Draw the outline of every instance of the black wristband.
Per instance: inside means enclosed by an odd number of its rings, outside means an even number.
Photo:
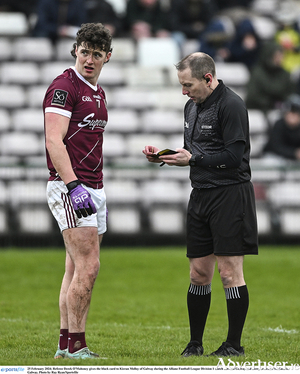
[[[69,192],[75,188],[79,185],[81,184],[79,180],[76,180],[69,182],[66,186]]]

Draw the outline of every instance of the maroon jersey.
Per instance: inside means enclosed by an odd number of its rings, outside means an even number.
[[[65,116],[70,118],[68,132],[63,140],[70,158],[73,169],[78,179],[87,186],[98,189],[103,187],[103,157],[102,153],[103,135],[108,118],[106,105],[105,94],[101,87],[92,85],[79,74],[73,68],[69,68],[56,78],[49,87],[46,93],[43,104],[43,109],[44,113],[50,112]],[[54,167],[49,156],[48,151],[46,151],[47,163],[50,173],[49,180],[61,180]]]

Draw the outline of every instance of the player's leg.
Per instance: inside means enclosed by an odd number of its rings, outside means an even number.
[[[249,305],[249,299],[248,290],[244,279],[243,270],[243,256],[217,256],[218,268],[224,288],[227,305],[228,323],[228,333],[226,341],[227,345],[232,347],[241,354],[243,353],[243,349],[241,346],[241,338],[244,325],[246,318]]]
[[[228,325],[228,333],[226,341],[214,352],[210,355],[223,356],[238,356],[244,354],[244,350],[241,346],[241,338],[243,329],[247,314],[249,303],[249,298],[247,286],[246,286],[243,273],[243,256],[217,256],[218,268],[224,288],[227,305]]]
[[[73,353],[86,347],[85,334],[85,329],[87,316],[89,309],[93,287],[99,271],[100,265],[99,254],[100,252],[98,235],[96,227],[80,227],[63,231],[63,235],[67,251],[74,264],[74,274],[68,289],[67,296],[68,325],[69,331],[69,353]]]
[[[249,299],[248,290],[244,279],[243,268],[244,254],[257,254],[257,235],[255,209],[253,189],[251,183],[244,183],[236,185],[228,186],[215,192],[215,201],[219,207],[215,212],[211,221],[211,227],[214,239],[214,253],[217,257],[218,267],[225,293],[227,303],[228,325],[228,335],[226,341],[213,354],[219,356],[227,356],[231,355],[236,356],[243,354],[245,350],[241,346],[241,337],[249,305]]]
[[[197,351],[190,346],[198,347],[202,347],[203,343],[202,339],[207,318],[210,307],[211,297],[211,282],[213,277],[215,265],[215,255],[210,255],[202,258],[190,258],[190,286],[187,295],[187,301],[190,329],[190,344],[184,356],[190,356],[193,351],[197,352]],[[203,349],[198,350],[198,353],[203,353]]]
[[[187,215],[187,255],[190,261],[190,283],[187,295],[187,304],[189,317],[190,331],[190,342],[182,353],[183,357],[188,357],[194,355],[198,356],[203,354],[202,338],[210,306],[211,296],[211,282],[213,277],[215,266],[215,257],[213,254],[212,236],[203,213],[203,202],[207,199],[203,199],[202,192],[197,190],[193,190],[189,203]]]
[[[71,291],[74,287],[70,287],[71,283],[75,282],[75,289],[76,293],[82,289],[83,284],[77,274],[89,274],[88,279],[88,294],[91,295],[92,286],[97,275],[100,266],[99,257],[100,245],[103,234],[106,230],[107,213],[106,206],[106,198],[104,189],[93,189],[85,186],[89,191],[95,204],[98,214],[78,219],[69,200],[67,188],[62,181],[52,181],[47,184],[48,201],[49,207],[57,222],[63,235],[67,252],[66,261],[66,273],[63,280],[60,299],[61,319],[61,326],[65,327],[68,326],[72,347],[78,340],[81,346],[86,345],[85,340],[85,326],[90,300],[90,296],[78,304],[74,304],[74,297],[76,300],[76,295]],[[85,352],[75,355],[71,358],[89,358],[99,356],[89,351],[88,348],[84,348]],[[69,307],[69,299],[72,305],[77,305],[77,310],[74,306],[70,312]],[[74,321],[74,312],[78,315]],[[79,325],[78,332],[74,326]],[[85,266],[86,259],[89,266]],[[69,314],[73,316],[70,321]],[[82,306],[85,302],[87,306]],[[62,329],[64,333],[67,329]],[[59,353],[58,357],[63,357]],[[66,319],[66,313],[69,313]],[[75,265],[77,270],[75,273]],[[82,308],[85,309],[82,313]]]
[[[67,297],[67,293],[74,274],[74,264],[69,255],[66,251],[65,267],[65,271],[61,286],[60,294],[59,299],[60,321],[60,334],[58,348],[54,358],[64,358],[65,356],[68,345],[68,334],[69,330],[68,325]]]

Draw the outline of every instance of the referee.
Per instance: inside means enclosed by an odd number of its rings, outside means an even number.
[[[254,194],[249,163],[250,156],[249,123],[247,109],[241,98],[225,85],[222,80],[217,80],[214,60],[205,53],[198,52],[189,55],[181,60],[176,66],[179,81],[182,87],[182,94],[189,97],[184,109],[184,149],[177,149],[177,154],[153,157],[160,150],[153,146],[146,146],[143,152],[150,162],[164,162],[171,166],[190,166],[190,178],[193,189],[189,201],[187,213],[187,254],[190,264],[190,284],[187,296],[190,330],[190,341],[182,353],[183,357],[200,356],[204,352],[202,340],[211,300],[211,285],[216,261],[223,285],[227,303],[228,325],[228,333],[226,339],[217,350],[210,354],[217,356],[239,356],[244,354],[244,349],[241,345],[241,337],[249,305],[248,290],[244,279],[243,268],[244,255],[258,255],[257,225]]]

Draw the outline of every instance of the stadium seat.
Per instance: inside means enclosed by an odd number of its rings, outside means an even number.
[[[29,86],[26,90],[26,104],[31,108],[37,108],[41,109],[45,94],[47,90],[48,86],[49,85],[31,85],[33,86]]]
[[[181,234],[184,229],[184,223],[185,215],[182,209],[177,208],[170,208],[166,207],[164,208],[155,208],[150,210],[149,215],[150,226],[151,230],[155,233],[164,234]]]
[[[123,234],[137,234],[141,230],[140,214],[138,209],[134,209],[131,207],[113,207],[109,209],[108,220],[108,226],[109,232],[118,234],[122,233]]]
[[[141,200],[141,194],[140,189],[138,183],[132,180],[114,179],[109,179],[105,181],[105,186],[104,186],[107,198],[107,202],[108,206],[110,205],[131,204],[138,204]]]
[[[168,67],[176,63],[180,60],[181,55],[179,46],[174,39],[170,38],[143,38],[137,41],[137,63],[141,66],[145,66]]]
[[[9,113],[8,110],[4,109],[0,109],[0,132],[1,132],[5,131],[9,129],[11,124],[11,118]]]
[[[300,211],[299,209],[291,208],[290,209],[286,208],[281,210],[280,215],[280,219],[281,229],[284,234],[293,235],[299,235],[300,231]]]
[[[265,234],[263,235],[271,234],[272,227],[271,220],[271,216],[270,212],[265,203],[257,203],[256,206],[257,219],[258,229],[258,234]]]
[[[200,44],[198,39],[186,39],[183,44],[182,47],[182,55],[183,57],[188,55],[191,53],[192,53],[196,52],[200,50]]]
[[[256,109],[250,109],[248,110],[249,120],[249,126],[250,134],[261,133],[266,133],[268,129],[268,122],[264,112],[261,111]]]
[[[266,133],[261,133],[263,134],[258,134],[250,135],[251,151],[251,157],[253,158],[257,158],[261,157],[263,153],[263,149],[266,143],[267,143],[268,137]]]
[[[167,148],[174,149],[174,150],[177,148],[183,148],[184,144],[183,130],[182,128],[182,132],[177,134],[168,136],[167,139]]]
[[[12,45],[11,41],[9,37],[0,37],[0,48],[1,52],[0,57],[0,61],[7,61],[11,59],[13,55],[12,52],[13,52]],[[15,51],[14,52],[15,54]]]
[[[125,83],[129,86],[133,86],[146,87],[150,86],[162,87],[166,85],[166,83],[163,70],[157,67],[142,66],[136,65],[131,65],[124,68]]]
[[[136,58],[136,52],[135,43],[133,39],[129,38],[113,38],[112,45],[113,51],[111,59],[112,62],[120,62],[123,63],[121,64],[134,62]]]
[[[178,79],[177,70],[173,63],[173,65],[164,68],[165,72],[166,72],[168,84],[177,88],[177,94],[179,91],[179,95],[181,91],[180,92],[181,87]]]
[[[189,98],[186,96],[182,94],[182,90],[179,84],[178,87],[173,87],[161,89],[157,90],[154,96],[155,101],[154,104],[155,108],[160,109],[168,109],[181,110],[183,111],[185,105]]]
[[[17,36],[26,35],[29,29],[27,19],[24,13],[14,12],[0,12],[0,35],[13,36]]]
[[[40,77],[41,75],[40,83],[49,85],[58,75],[62,74],[65,70],[71,66],[71,64],[67,62],[63,62],[59,61],[60,62],[48,62],[42,63],[40,70]]]
[[[248,82],[250,75],[248,68],[242,63],[234,63],[216,62],[216,72],[218,77],[223,80],[226,85],[231,86],[245,86]]]
[[[274,109],[267,112],[266,117],[268,121],[269,126],[272,127],[275,123],[282,115],[282,110],[278,109]]]
[[[141,116],[142,130],[147,133],[147,132],[152,133],[152,132],[165,133],[170,133],[183,132],[183,116],[182,111],[168,110],[156,109],[158,110],[148,110],[143,112]]]
[[[121,87],[116,89],[111,90],[109,100],[109,106],[115,108],[121,108],[141,110],[154,107],[157,100],[156,96],[157,92],[153,90],[148,90],[143,88],[131,87]]]
[[[278,5],[278,0],[253,0],[251,4],[251,9],[257,14],[263,15],[267,15],[271,17],[273,17],[275,12],[276,12]]]
[[[7,200],[7,189],[5,183],[2,181],[0,181],[0,205],[2,205],[6,204]]]
[[[124,138],[121,134],[115,134],[105,133],[103,139],[103,151],[104,157],[113,157],[124,156],[126,153],[126,144]]]
[[[101,72],[101,74],[98,81],[99,85],[104,88],[105,92],[106,90],[106,86],[122,86],[125,82],[125,78],[124,69],[121,65],[110,62],[110,63],[105,65]]]
[[[2,207],[0,209],[0,233],[4,234],[7,233],[8,227],[7,218],[6,209]]]
[[[136,134],[128,135],[126,141],[126,145],[127,155],[132,156],[141,157],[143,156],[142,151],[145,147],[147,145],[152,145],[158,147],[159,149],[163,149],[166,148],[166,139],[164,135],[158,134],[149,134],[143,133],[141,134]]]
[[[0,156],[0,171],[1,169],[0,176],[4,175],[3,174],[3,170],[7,179],[11,179],[15,178],[15,174],[14,172],[16,168],[14,167],[17,166],[20,160],[18,156],[10,156],[6,155],[4,156]],[[19,174],[17,177],[19,178]],[[5,172],[4,170],[5,168]]]
[[[274,15],[273,11],[270,7],[268,10],[266,6],[263,11],[262,7],[260,11],[267,15],[265,16],[255,16],[251,17],[251,19],[253,23],[254,28],[258,35],[263,41],[267,41],[273,38],[277,30],[277,24],[275,20],[273,19]],[[263,0],[259,2],[265,6],[265,5],[277,2],[277,0],[273,1],[274,0]],[[270,10],[271,14],[266,14],[264,13],[269,12]],[[254,13],[257,13],[256,9]]]
[[[55,48],[54,46],[56,58],[59,61],[63,61],[73,62],[73,66],[75,64],[75,60],[73,56],[72,57],[71,52],[73,45],[74,41],[69,38],[60,38],[56,43]]]
[[[24,88],[20,85],[0,85],[0,107],[9,109],[14,108],[22,107],[25,105],[26,101],[26,97]]]
[[[141,186],[143,199],[143,203],[148,206],[152,206],[154,204],[180,204],[185,203],[188,199],[182,188],[180,182],[173,180],[156,179],[158,180],[155,180],[143,182]]]
[[[1,82],[4,84],[10,84],[8,83],[17,84],[34,84],[39,82],[40,76],[40,72],[38,64],[34,62],[11,62],[7,63],[2,63],[1,70]]]
[[[113,7],[115,11],[118,15],[122,17],[125,14],[126,10],[126,0],[108,0],[108,1]]]
[[[43,113],[41,109],[33,108],[27,108],[23,109],[18,109],[12,112],[12,128],[17,131],[27,131],[44,132],[44,120]]]
[[[0,148],[3,155],[20,156],[33,155],[41,153],[41,145],[40,140],[37,134],[33,133],[19,132],[8,132],[10,133],[5,133],[0,136]]]
[[[135,110],[127,109],[110,109],[108,115],[108,124],[106,128],[105,137],[107,133],[113,132],[128,133],[132,132],[136,132],[140,130],[140,120],[138,115]]]
[[[35,208],[29,207],[22,207],[18,210],[17,215],[19,223],[19,228],[20,232],[25,233],[30,233],[34,234],[41,233],[45,234],[46,233],[51,233],[53,221],[50,210],[47,208],[49,207],[41,208],[36,207]]]
[[[273,183],[269,188],[267,192],[267,196],[270,202],[276,207],[300,207],[300,182],[292,181],[284,181],[277,183]]]
[[[13,51],[14,55],[13,54],[14,59],[21,61],[34,61],[38,62],[43,61],[48,61],[52,59],[53,55],[53,46],[49,38],[24,37],[21,37],[14,40],[12,44]]]
[[[21,204],[25,205],[34,204],[42,204],[47,205],[46,192],[46,180],[41,181],[31,180],[33,181],[16,180],[18,181],[13,181],[8,184],[8,197],[14,206],[18,206]]]

